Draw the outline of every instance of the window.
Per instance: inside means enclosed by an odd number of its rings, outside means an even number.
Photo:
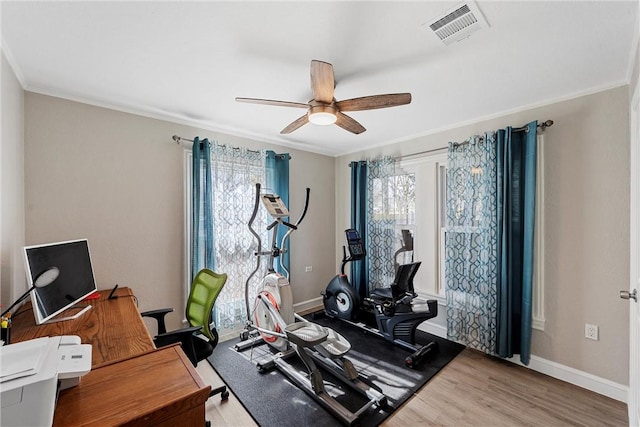
[[[216,146],[212,162],[213,187],[212,192],[213,215],[214,269],[218,272],[225,272],[229,277],[216,302],[214,322],[221,336],[233,334],[244,326],[247,317],[245,299],[245,282],[256,266],[255,249],[255,240],[248,230],[247,221],[253,209],[255,197],[255,183],[265,183],[265,153],[261,152],[235,149],[230,147]],[[185,150],[185,301],[188,296],[191,279],[191,205],[192,184],[191,180],[192,152]],[[266,229],[267,222],[266,214],[257,216],[253,226],[262,236],[263,242],[267,240]],[[256,276],[261,276],[259,271]]]
[[[400,163],[400,167],[411,184],[404,187],[408,190],[406,197],[398,197],[405,212],[409,213],[406,217],[407,221],[402,224],[400,220],[397,228],[408,228],[413,231],[414,239],[414,249],[413,256],[414,260],[423,262],[414,281],[415,289],[419,294],[444,301],[443,261],[444,211],[446,153],[438,153],[416,159],[405,160]]]
[[[383,238],[389,244],[379,245],[370,245],[368,249],[371,269],[370,274],[370,280],[372,288],[378,288],[388,286],[395,278],[395,263],[403,264],[411,262],[413,251],[402,251],[403,245],[402,230],[408,230],[413,234],[415,229],[415,173],[396,170],[392,175],[379,178],[373,178],[371,195],[373,208],[373,216],[367,228],[369,236],[375,239]]]

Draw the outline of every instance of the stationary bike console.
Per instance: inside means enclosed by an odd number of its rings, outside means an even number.
[[[350,256],[350,260],[358,260],[364,258],[366,254],[362,240],[359,233],[356,229],[347,229],[345,231],[347,242],[347,244]]]

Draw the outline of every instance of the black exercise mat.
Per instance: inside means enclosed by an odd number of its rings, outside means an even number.
[[[254,362],[272,354],[272,350],[264,344],[239,353],[232,349],[239,339],[220,343],[208,360],[211,365],[259,425],[264,427],[279,426],[335,426],[340,422],[304,391],[293,384],[277,369],[264,373],[259,373]],[[358,371],[387,395],[388,405],[385,409],[372,409],[363,415],[357,424],[361,426],[377,426],[409,398],[462,350],[464,346],[418,330],[415,338],[420,345],[434,340],[439,346],[438,352],[426,359],[418,369],[405,368],[404,360],[409,353],[377,336],[365,332],[361,329],[336,319],[321,317],[311,321],[334,329],[351,343],[352,349],[347,355]],[[343,393],[342,386],[323,370],[326,390],[348,408],[354,409],[363,404],[362,398],[353,392]],[[293,358],[288,360],[302,371],[304,367]]]

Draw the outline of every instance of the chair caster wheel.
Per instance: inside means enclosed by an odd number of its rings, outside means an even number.
[[[229,391],[225,391],[221,393],[221,400],[224,401],[228,400],[230,395]]]

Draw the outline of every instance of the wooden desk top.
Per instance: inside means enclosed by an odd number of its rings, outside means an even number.
[[[204,404],[212,388],[204,383],[179,345],[163,348],[93,370],[81,378],[80,385],[61,391],[54,417],[54,426],[114,426],[118,425],[151,426],[202,425],[204,421]]]
[[[76,335],[81,338],[82,343],[92,344],[92,369],[107,364],[130,358],[150,351],[155,349],[152,339],[139,313],[131,288],[118,288],[115,294],[119,298],[107,300],[110,290],[99,291],[100,298],[87,301],[93,307],[75,319],[58,322],[36,325],[30,302],[26,304],[14,315],[11,331],[11,342],[17,342],[45,336]]]

